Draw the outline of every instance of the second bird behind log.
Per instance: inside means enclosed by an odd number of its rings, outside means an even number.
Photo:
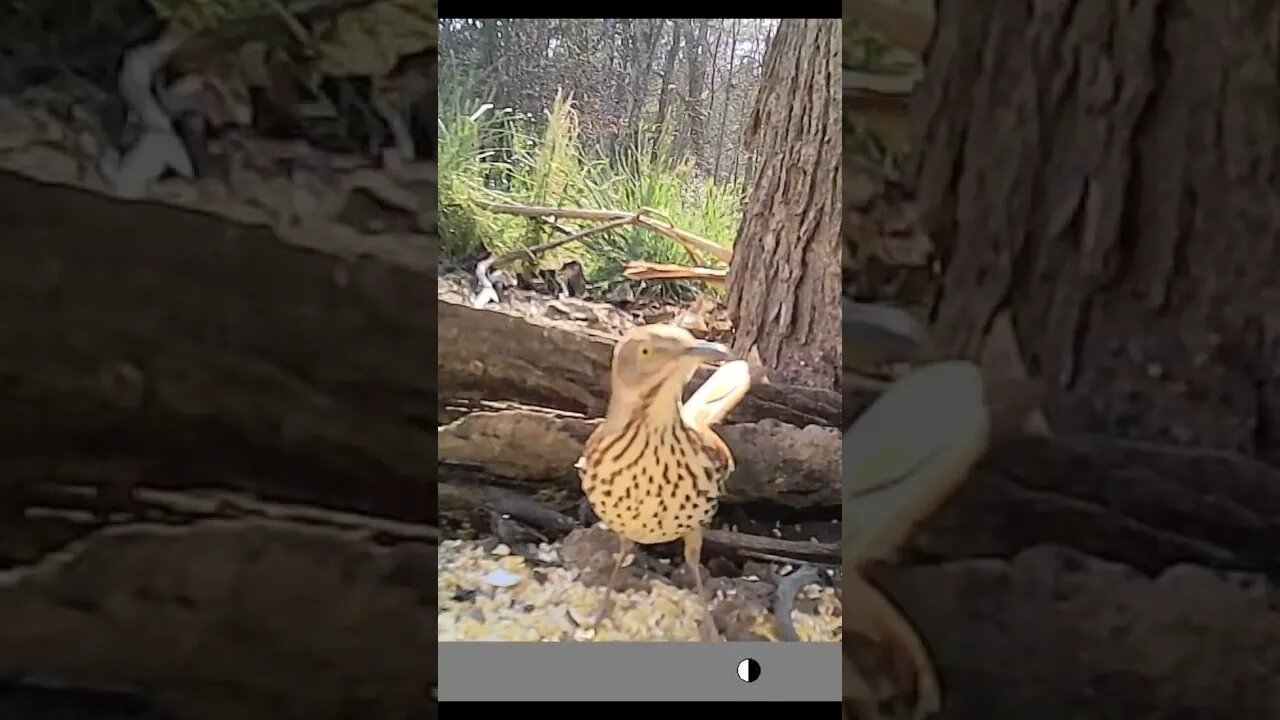
[[[707,605],[701,635],[708,640],[718,637],[701,577],[700,560],[703,528],[710,523],[735,462],[727,446],[710,427],[724,419],[750,388],[750,376],[746,361],[727,361],[683,404],[683,390],[700,364],[729,360],[725,346],[698,340],[686,330],[670,325],[646,325],[630,330],[615,347],[611,375],[611,392],[606,416],[587,441],[578,465],[584,492],[596,515],[621,537],[620,547],[595,624],[601,622],[608,612],[618,572],[635,543],[654,544],[683,539],[685,561],[693,576],[698,594]]]

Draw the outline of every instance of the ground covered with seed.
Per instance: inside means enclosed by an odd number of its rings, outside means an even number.
[[[699,626],[705,607],[693,589],[682,562],[631,555],[616,587],[611,612],[597,628],[589,628],[602,599],[618,540],[608,530],[594,528],[577,530],[555,543],[525,544],[514,549],[495,540],[445,540],[440,545],[438,563],[439,641],[700,641]],[[776,616],[777,587],[791,567],[748,562],[741,572],[722,577],[703,575],[708,594],[713,594],[711,609],[720,633],[729,641],[784,640],[783,628]],[[838,642],[841,637],[841,603],[829,577],[824,573],[795,592],[790,618],[799,641]]]

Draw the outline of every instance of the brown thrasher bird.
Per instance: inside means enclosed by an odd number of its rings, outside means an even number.
[[[672,325],[657,324],[633,328],[615,345],[611,375],[611,391],[606,417],[588,439],[577,465],[586,497],[596,515],[620,536],[620,547],[595,624],[607,615],[619,570],[636,543],[654,544],[683,539],[685,564],[692,573],[697,593],[707,605],[701,633],[706,640],[719,637],[702,584],[700,561],[703,529],[715,514],[727,479],[735,465],[727,444],[711,429],[733,409],[750,387],[750,373],[745,360],[726,361],[686,402],[682,402],[683,391],[700,364],[729,360],[728,350],[720,344],[698,340],[686,330]]]

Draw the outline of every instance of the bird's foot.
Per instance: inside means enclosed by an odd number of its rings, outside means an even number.
[[[592,630],[596,630],[607,617],[612,608],[612,592],[606,591],[605,596],[603,597],[599,608],[586,627]]]

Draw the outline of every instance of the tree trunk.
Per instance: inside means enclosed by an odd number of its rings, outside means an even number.
[[[627,135],[633,147],[638,150],[640,146],[642,121],[647,92],[648,80],[653,68],[657,45],[657,40],[661,30],[658,20],[635,20],[635,40],[632,48],[630,74],[630,91]]]
[[[703,97],[706,67],[704,51],[706,47],[709,24],[707,20],[703,20],[695,26],[695,21],[689,21],[685,27],[687,39],[688,87],[688,150],[693,156],[698,167],[703,167],[703,142],[706,114]]]
[[[481,20],[482,53],[485,71],[492,86],[495,98],[500,102],[506,99],[507,95],[503,80],[506,74],[500,66],[502,55],[499,41],[498,20]]]
[[[1009,307],[1031,370],[1048,382],[1047,412],[1057,425],[1143,440],[1168,440],[1250,453],[1280,463],[1280,245],[1274,240],[1280,227],[1280,90],[1273,34],[1280,17],[1273,5],[1247,12],[1237,5],[1217,3],[1119,5],[1101,0],[1074,0],[1035,10],[1020,4],[944,4],[919,103],[924,133],[916,176],[928,231],[951,256],[938,313],[940,332],[952,349],[973,354],[991,317]],[[1230,51],[1212,39],[1232,36]]]
[[[644,82],[643,67],[643,56],[646,39],[648,35],[646,28],[647,23],[643,20],[633,19],[630,23],[630,50],[627,69],[628,77],[627,94],[627,123],[624,135],[633,142],[640,120]]]
[[[719,178],[720,170],[720,161],[724,151],[724,140],[728,109],[735,85],[734,80],[734,62],[736,58],[737,46],[738,19],[734,19],[731,24],[729,52],[729,62],[726,77],[725,97],[720,120],[720,131],[716,146],[716,158],[712,176]]]
[[[767,54],[765,72],[748,130],[762,163],[744,215],[728,277],[728,308],[735,327],[734,351],[746,356],[754,347],[777,381],[832,389],[838,381],[840,365],[840,278],[839,245],[841,183],[840,24],[834,20],[784,20]]]
[[[715,117],[715,103],[717,87],[717,78],[721,45],[724,35],[723,23],[721,21],[717,26],[715,41],[710,50],[709,75],[707,86],[707,117],[708,121]],[[706,162],[718,171],[719,151],[718,146],[714,151],[714,155]],[[710,177],[716,180],[716,171],[712,171]],[[714,131],[714,126],[708,126],[708,130]]]
[[[620,130],[625,116],[624,112],[629,112],[626,97],[628,79],[627,70],[627,59],[631,50],[635,46],[634,27],[630,20],[612,20],[606,31],[608,35],[611,50],[608,70],[614,77],[614,85],[608,96],[608,128],[601,142],[607,149],[606,157],[616,158]]]
[[[1274,494],[1274,465],[1280,461],[1280,380],[1280,292],[1279,199],[1280,95],[1273,35],[1280,18],[1274,5],[1063,0],[1045,4],[943,3],[914,108],[921,134],[907,177],[917,191],[922,220],[946,267],[936,314],[936,336],[953,352],[975,358],[987,350],[989,325],[1004,312],[1011,317],[1030,373],[1045,380],[1046,411],[1058,433],[1090,432],[1120,441],[1191,446],[1175,452],[1252,456],[1265,471],[1255,488]],[[947,688],[942,715],[948,718],[1144,718],[1275,717],[1276,564],[1270,550],[1235,565],[1248,579],[1223,577],[1209,557],[1181,557],[1174,568],[1143,567],[1153,555],[1122,537],[1101,535],[1082,522],[1069,537],[1035,542],[1072,545],[1069,553],[1039,547],[1006,568],[973,566],[970,590],[947,583],[942,566],[891,568],[886,584],[933,648]],[[1179,516],[1191,508],[1212,507],[1215,515],[1276,514],[1275,499],[1219,504],[1220,473],[1196,470],[1186,496],[1146,517],[1168,529],[1194,527]],[[1043,457],[1027,469],[1047,493],[1091,483],[1106,491],[1093,504],[1102,513],[1125,512],[1113,492],[1136,489],[1128,482],[1099,482],[1097,470],[1081,466],[1071,473],[1061,458]],[[1054,523],[1042,507],[1020,513],[988,510],[987,516],[1041,528]],[[1041,607],[1013,612],[1002,604],[1019,595]],[[1139,476],[1163,485],[1166,471],[1145,467]],[[931,524],[930,535],[945,523],[954,503]]]
[[[655,134],[660,135],[665,133],[668,118],[671,93],[674,86],[674,77],[675,67],[681,44],[682,35],[680,25],[681,21],[673,20],[670,44],[665,57],[661,74],[661,83],[655,128]],[[655,143],[653,150],[655,154],[659,151],[660,144]]]

